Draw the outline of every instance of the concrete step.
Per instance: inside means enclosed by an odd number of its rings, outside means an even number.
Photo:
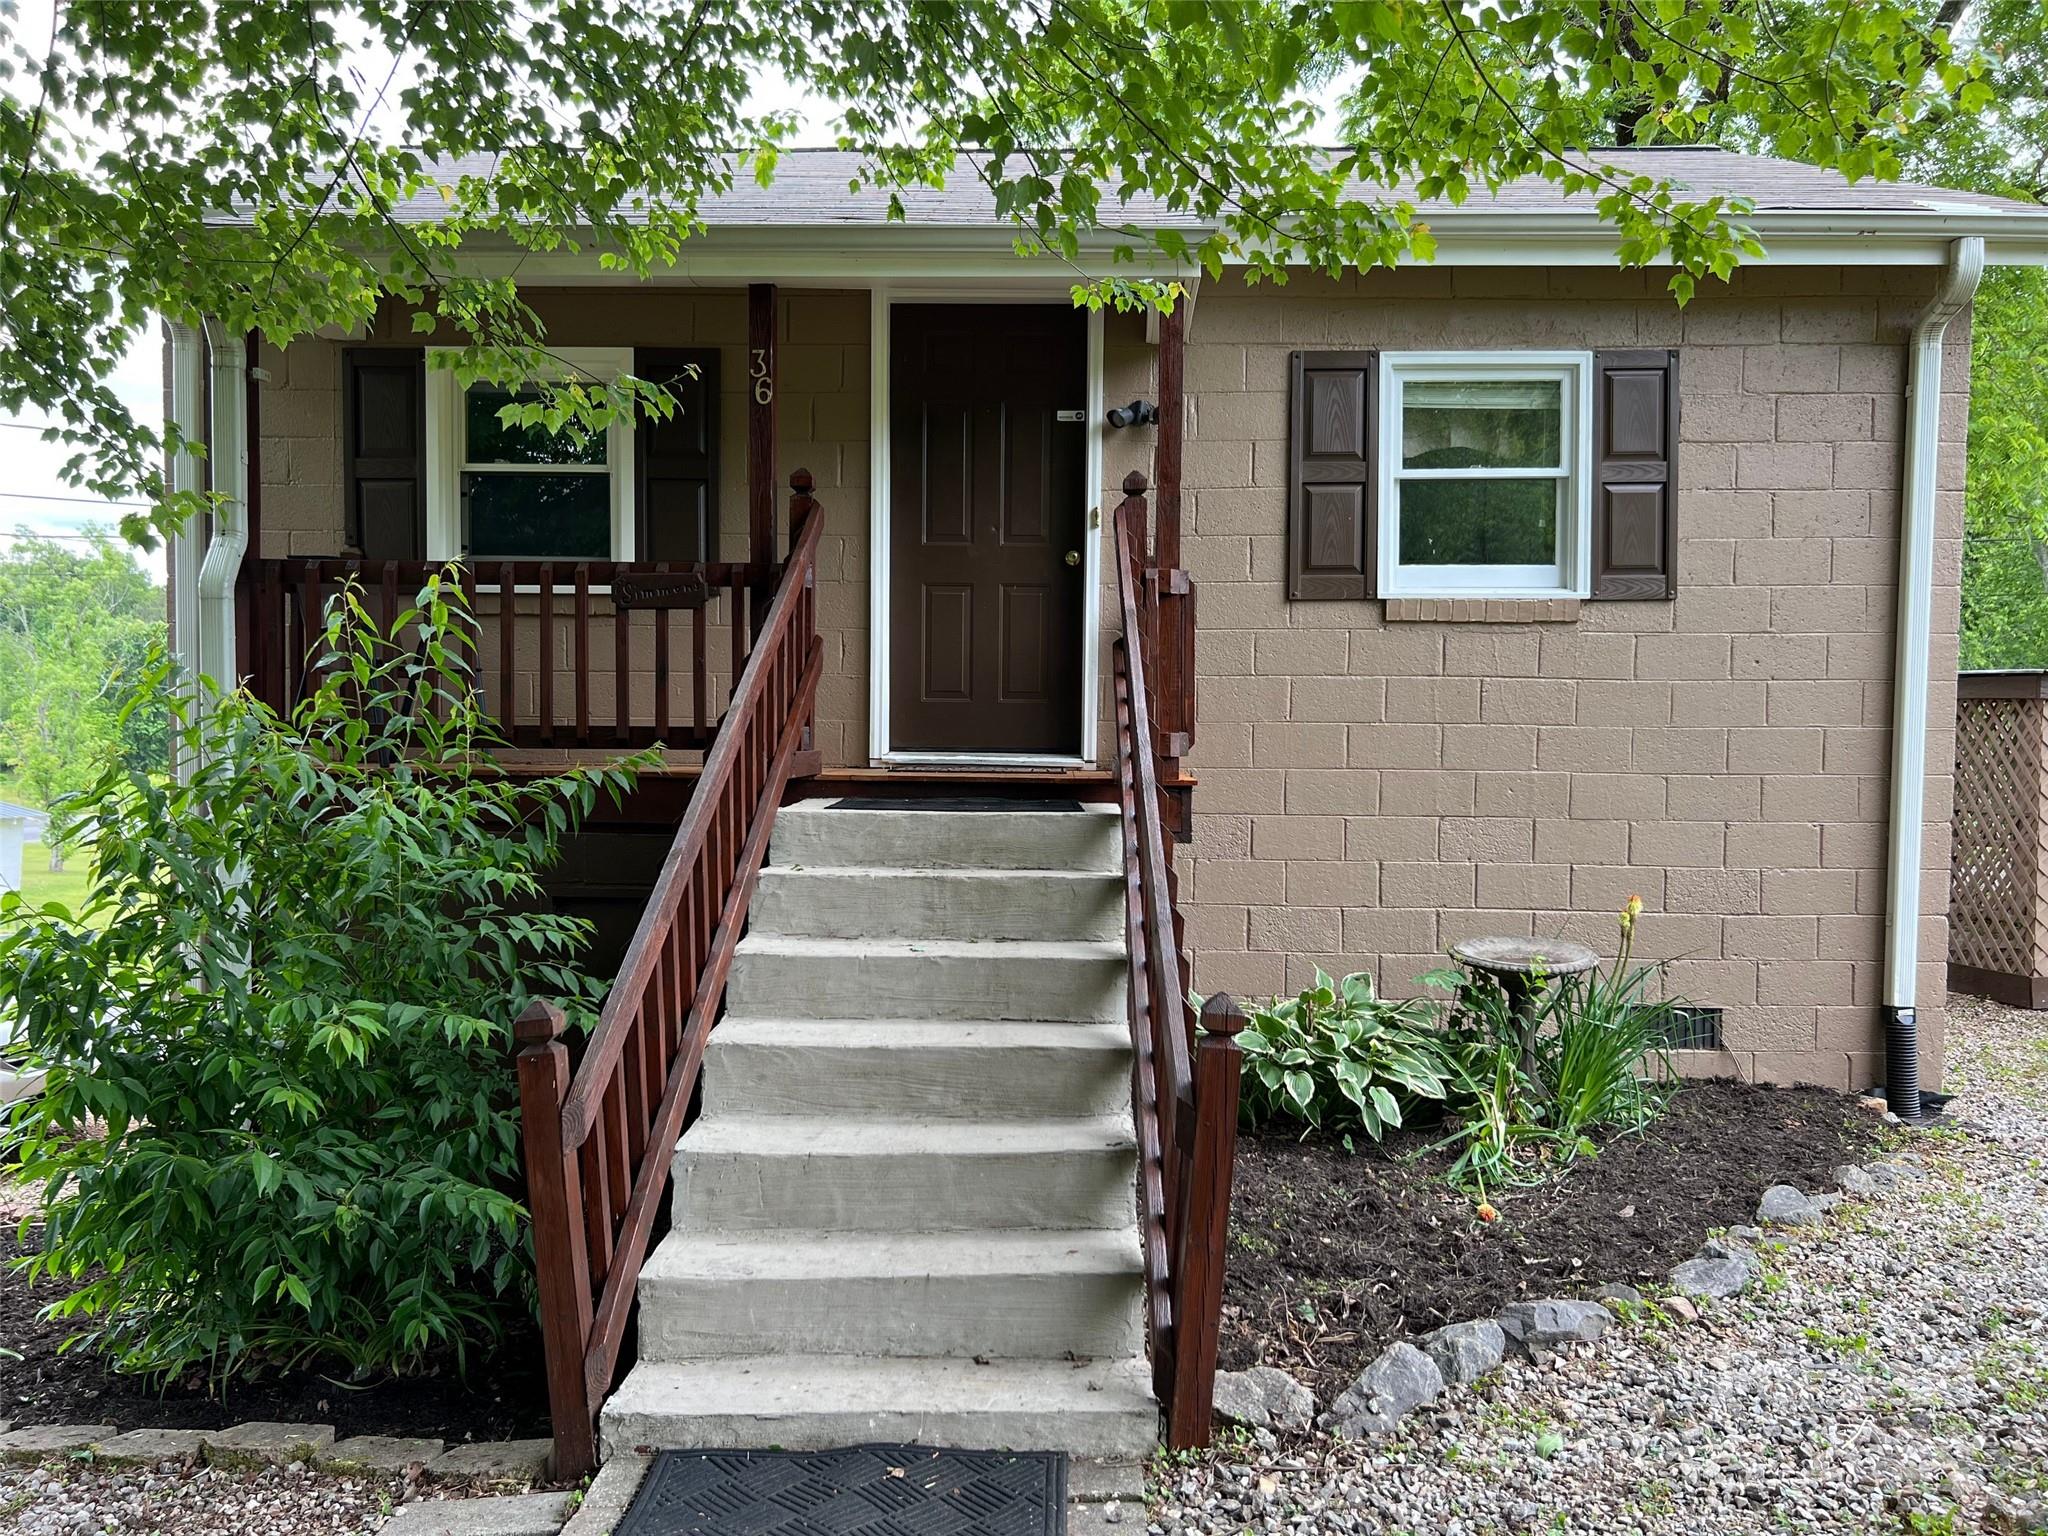
[[[1054,869],[915,869],[845,865],[811,868],[772,866],[762,869],[748,918],[755,933],[832,938],[942,938],[990,940],[1114,940],[1124,932],[1123,883],[1119,875]]]
[[[706,1115],[683,1136],[674,1161],[676,1227],[682,1231],[869,1231],[1120,1228],[1134,1219],[1135,1143],[1128,1107],[1111,1116],[1017,1121],[878,1121],[745,1115]]]
[[[750,933],[735,952],[726,995],[727,1014],[732,1017],[1040,1020],[1084,1022],[1124,1019],[1127,961],[1123,944],[1100,941],[985,941],[954,939],[821,939]]]
[[[749,1114],[863,1118],[952,1118],[971,1120],[1104,1115],[1127,1111],[1131,1095],[1131,1043],[1127,1023],[964,1022],[925,1020],[726,1019],[711,1033],[703,1068],[703,1105],[706,1116]]]
[[[837,1446],[897,1442],[985,1449],[1062,1449],[1079,1456],[1148,1455],[1157,1440],[1157,1408],[1151,1392],[1149,1367],[1141,1357],[1096,1362],[904,1359],[784,1355],[683,1363],[638,1363],[602,1410],[601,1433],[605,1458],[645,1447],[825,1449]]]
[[[800,867],[885,865],[908,868],[965,868],[1058,869],[1110,873],[1122,870],[1119,816],[1114,806],[1090,805],[1067,811],[1012,809],[981,811],[869,809],[841,810],[833,800],[812,799],[779,810],[771,838],[769,864]]]
[[[641,1269],[639,1352],[642,1360],[793,1354],[937,1357],[1050,1358],[1137,1355],[1144,1350],[1141,1254],[1134,1221],[1121,1230],[846,1233],[786,1231],[751,1233],[671,1231]]]

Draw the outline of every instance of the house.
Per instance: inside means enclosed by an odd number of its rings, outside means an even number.
[[[1969,300],[1984,263],[2048,261],[2048,212],[1704,149],[1615,151],[1618,164],[1749,199],[1767,256],[1678,306],[1657,271],[1621,271],[1590,202],[1535,183],[1427,212],[1435,264],[1258,285],[1181,273],[1192,295],[1168,317],[1075,310],[1069,268],[1020,260],[977,181],[908,196],[898,225],[834,152],[788,154],[772,187],[735,186],[673,273],[631,282],[576,254],[520,256],[519,281],[565,367],[677,379],[682,412],[578,450],[500,428],[490,390],[462,391],[395,308],[365,334],[267,346],[173,334],[171,407],[197,428],[210,367],[214,452],[233,501],[211,548],[192,534],[172,554],[180,643],[196,664],[287,700],[302,674],[307,613],[354,568],[388,601],[430,563],[463,558],[479,600],[481,677],[523,764],[659,739],[740,809],[681,829],[671,869],[723,868],[685,946],[672,913],[634,939],[620,1024],[684,1036],[665,963],[696,977],[725,943],[733,1018],[706,1057],[706,1112],[678,1157],[677,1226],[745,1232],[710,1261],[663,1245],[641,1279],[641,1364],[606,1414],[613,1440],[774,1433],[1031,1433],[1041,1421],[976,1419],[975,1387],[925,1367],[978,1349],[994,1284],[1015,1327],[1115,1365],[1165,1336],[1194,1223],[1173,1098],[1195,1095],[1170,1039],[1177,921],[1198,991],[1267,994],[1361,967],[1398,992],[1465,936],[1568,936],[1608,949],[1617,908],[1643,898],[1637,946],[1703,1014],[1687,1070],[1889,1090],[1908,1109],[1940,1052]],[[615,1133],[601,1105],[654,1097],[609,1042],[530,1103],[561,1104],[558,1207],[599,1209],[554,1305],[579,1342],[620,1325],[649,1232],[626,1156],[680,1128],[684,1110]],[[1020,1380],[1004,1400],[1099,1425],[1098,1450],[1147,1439],[1153,1377],[1111,1369],[1081,1397]],[[934,1020],[1005,1021],[964,1046],[888,1133],[830,1119],[932,1052]],[[1126,976],[1139,981],[1140,1179],[1161,1181],[1130,1227],[1124,1093]],[[1045,1020],[1087,1021],[1098,1057],[1035,1068]],[[590,1409],[610,1385],[617,1333],[560,1379]],[[736,1092],[812,1139],[774,1144],[718,1103]],[[1051,1225],[1093,1234],[1052,1268],[1017,1233]],[[778,1349],[840,1362],[795,1378],[759,1363]],[[762,825],[750,798],[783,786],[802,805]],[[751,936],[735,950],[751,862],[763,861]],[[928,1233],[915,1260],[873,1233],[903,1223]],[[528,1042],[568,1071],[542,1019]]]

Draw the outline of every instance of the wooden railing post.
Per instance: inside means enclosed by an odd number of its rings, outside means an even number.
[[[552,1474],[563,1481],[578,1478],[596,1467],[595,1410],[587,1385],[585,1355],[593,1314],[583,1223],[580,1171],[575,1148],[564,1147],[562,1112],[570,1081],[568,1053],[561,1040],[566,1018],[556,1005],[536,999],[515,1024],[523,1149],[526,1164],[546,1373],[554,1435]]]
[[[815,481],[809,469],[799,467],[790,475],[789,539],[792,553],[803,528],[810,519],[823,517],[822,506],[814,495]],[[799,746],[802,760],[792,772],[794,778],[817,772],[820,766],[815,741],[815,703],[805,712]],[[798,638],[800,655],[808,656],[810,644],[816,633],[815,571],[806,574],[808,590],[803,611],[804,627]]]
[[[1169,1446],[1180,1450],[1209,1443],[1225,1271],[1242,1056],[1234,1037],[1248,1022],[1242,1007],[1227,994],[1216,994],[1205,1001],[1201,1014],[1202,1032],[1194,1066],[1195,1128],[1190,1171],[1181,1192],[1184,1209],[1175,1264],[1174,1329],[1174,1382],[1169,1411]]]

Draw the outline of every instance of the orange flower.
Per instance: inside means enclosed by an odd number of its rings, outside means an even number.
[[[1619,916],[1624,933],[1632,931],[1635,922],[1643,910],[1643,902],[1640,894],[1631,894]]]
[[[1483,1222],[1490,1223],[1498,1219],[1498,1212],[1490,1203],[1482,1202],[1477,1208],[1477,1216]]]

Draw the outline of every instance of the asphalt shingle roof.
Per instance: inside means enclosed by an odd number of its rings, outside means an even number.
[[[1780,159],[1702,147],[1600,150],[1588,160],[1679,183],[1701,195],[1734,195],[1751,199],[1758,212],[1846,213],[1983,210],[1988,213],[2042,213],[2038,206],[1981,194],[1899,182],[1849,181],[1836,172]],[[708,225],[762,228],[840,228],[884,224],[889,192],[878,188],[848,189],[862,158],[855,152],[812,148],[784,152],[772,182],[765,188],[743,171],[731,190],[708,201],[701,213]],[[964,162],[943,189],[911,188],[899,192],[909,225],[939,228],[993,227],[999,223],[987,184]],[[1553,183],[1533,177],[1510,182],[1494,194],[1477,187],[1461,209],[1468,212],[1593,213],[1597,194],[1564,195]],[[1153,199],[1141,197],[1124,206],[1121,219],[1139,225],[1191,225],[1201,222],[1188,214],[1175,214]],[[427,222],[438,216],[442,201],[433,193],[402,203],[396,211],[402,220]],[[442,167],[443,178],[488,172],[491,157],[477,155]],[[1427,216],[1440,216],[1460,206],[1440,198],[1419,205]],[[1362,200],[1402,194],[1361,184],[1354,190]]]

